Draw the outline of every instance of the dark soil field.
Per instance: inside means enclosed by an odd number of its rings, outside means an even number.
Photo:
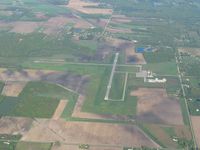
[[[89,76],[84,76],[75,74],[68,72],[47,71],[39,70],[24,70],[16,71],[6,70],[6,69],[1,72],[0,73],[0,80],[3,81],[25,81],[23,82],[32,81],[42,81],[51,83],[58,84],[62,86],[70,89],[74,91],[82,93],[84,92],[84,88],[89,81]]]
[[[193,146],[192,133],[190,128],[191,120],[196,139],[199,145],[199,118],[194,116],[200,116],[200,35],[199,24],[200,1],[194,0],[112,0],[0,0],[0,150],[72,150],[81,149],[81,144],[90,144],[90,150],[119,150],[131,148],[136,149],[161,148],[185,148],[189,149]],[[155,82],[148,82],[150,78],[166,78],[166,83]],[[110,88],[109,77],[114,71],[114,76]],[[108,88],[111,89],[107,100],[105,99]],[[118,60],[114,60],[116,53],[120,54]],[[112,73],[112,68],[116,62],[116,68]],[[143,76],[148,77],[147,81]]]
[[[130,94],[138,97],[137,112],[137,119],[145,122],[158,123],[165,124],[182,125],[183,123],[183,119],[180,105],[177,99],[173,98],[170,98],[167,94],[165,89],[149,88],[141,88],[133,92]]]
[[[2,117],[0,120],[0,133],[3,134],[16,134],[23,135],[25,133],[31,128],[33,120],[29,118],[15,117]]]

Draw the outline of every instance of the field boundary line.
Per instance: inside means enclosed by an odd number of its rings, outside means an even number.
[[[56,85],[60,87],[65,89],[66,90],[75,94],[80,94],[75,91],[66,87],[62,85],[57,83]]]
[[[163,147],[151,138],[142,128],[137,125],[138,130],[142,133],[143,133],[146,138],[147,138],[156,145],[160,148],[164,148]]]

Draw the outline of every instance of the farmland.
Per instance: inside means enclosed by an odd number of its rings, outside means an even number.
[[[108,0],[0,0],[0,7],[0,127],[0,149],[33,150],[51,150],[82,149],[97,150],[150,149],[194,149],[199,146],[198,127],[200,112],[200,46],[199,21],[200,3],[194,0],[189,1],[183,0],[164,0],[159,2],[155,0]]]

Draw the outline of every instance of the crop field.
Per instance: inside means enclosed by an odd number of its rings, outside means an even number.
[[[19,82],[6,82],[6,85],[5,83],[4,87],[2,91],[2,95],[16,97],[19,95],[25,86],[26,84],[26,82],[21,82],[23,83]]]
[[[192,146],[191,137],[192,139],[191,134],[188,128],[185,126],[180,125],[176,126],[165,126],[154,124],[143,124],[142,127],[145,130],[159,143],[164,147],[174,148],[178,149],[179,148],[183,148],[184,146],[183,142],[187,143],[189,145],[187,146]],[[178,142],[174,142],[173,139],[177,139],[180,141]]]
[[[196,140],[199,147],[200,145],[200,141],[199,143],[200,139],[199,141],[200,138],[198,132],[199,134],[200,129],[198,125],[200,120],[200,118],[197,116],[193,116],[192,119],[192,123],[194,128]]]
[[[70,0],[68,4],[68,7],[76,10],[82,12],[80,13],[91,14],[110,14],[112,13],[112,9],[108,9],[98,8],[99,3],[98,5],[98,3],[86,2],[79,0]]]
[[[151,147],[157,147],[157,145],[155,144],[144,135],[137,127],[130,125],[120,125],[101,123],[90,123],[81,122],[83,123],[75,122],[68,122],[66,123],[62,121],[58,121],[38,120],[39,124],[40,125],[33,125],[33,127],[27,134],[23,136],[22,140],[25,141],[34,141],[39,139],[40,141],[44,141],[65,140],[69,142],[70,143],[87,143],[97,145],[103,145],[108,143],[109,140],[112,145],[120,146],[124,144],[122,143],[125,143],[125,145],[135,145],[136,147],[140,147],[141,145],[145,145]],[[60,129],[59,127],[60,132],[55,134],[44,128],[47,124],[51,130],[55,131],[58,125],[59,125]],[[103,131],[101,133],[97,133],[98,129],[99,130]],[[91,130],[84,130],[88,128],[89,126]],[[119,138],[114,138],[114,137],[118,137]]]
[[[155,148],[178,149],[195,148],[195,140],[199,145],[198,128],[200,112],[200,39],[199,21],[200,3],[194,0],[189,1],[184,0],[141,1],[135,0],[14,0],[0,0],[0,149],[4,150],[64,150],[69,149],[77,150],[85,148],[92,150],[119,150],[131,148],[140,150]]]
[[[35,143],[23,142],[19,142],[18,144],[17,142],[16,149],[17,150],[29,150],[30,148],[30,150],[34,149],[41,150],[47,150],[51,149],[52,145],[51,143],[45,143],[47,144],[41,143]]]
[[[16,147],[16,142],[11,142],[9,145],[8,143],[10,142],[5,142],[11,140],[16,140],[16,141],[20,139],[22,137],[19,135],[12,135],[4,134],[0,134],[1,139],[2,139],[5,141],[1,141],[0,144],[0,149],[12,150],[12,149]]]
[[[200,53],[199,48],[186,48],[188,47],[182,48],[182,47],[178,49],[179,52],[185,54],[183,53],[188,54],[194,56],[200,56]]]
[[[178,100],[168,97],[166,92],[164,89],[158,88],[160,89],[154,88],[141,88],[137,90],[132,92],[131,93],[132,96],[136,96],[138,97],[137,110],[137,118],[140,120],[144,121],[157,123],[164,124],[176,124],[180,125],[183,124],[183,119],[182,117],[180,105],[179,106]],[[169,107],[170,109],[170,110],[168,109]]]

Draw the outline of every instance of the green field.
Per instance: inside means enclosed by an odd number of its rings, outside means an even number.
[[[0,0],[0,67],[8,69],[8,71],[0,70],[0,92],[2,93],[4,86],[7,81],[14,80],[19,81],[18,77],[12,77],[13,71],[23,71],[23,69],[48,70],[60,71],[61,74],[65,72],[78,77],[81,81],[74,79],[68,79],[68,74],[62,77],[66,79],[67,88],[55,84],[58,82],[48,82],[44,79],[36,81],[31,79],[27,83],[22,92],[16,97],[4,96],[0,93],[0,117],[22,117],[44,119],[50,119],[54,113],[61,99],[66,100],[67,104],[61,116],[66,121],[73,121],[130,124],[134,124],[138,126],[153,140],[166,149],[192,149],[192,143],[190,126],[190,119],[187,112],[188,108],[191,116],[200,116],[200,57],[177,52],[179,47],[200,49],[200,2],[196,0],[164,0],[160,1],[156,0],[90,0],[86,3],[94,2],[98,2],[97,5],[87,5],[82,9],[100,9],[105,8],[112,9],[113,13],[109,14],[84,13],[78,10],[67,6],[69,0]],[[168,96],[178,99],[181,107],[184,124],[179,126],[168,124],[149,124],[138,121],[137,109],[138,97],[131,96],[131,92],[140,88],[159,88],[166,89]],[[21,135],[0,134],[0,150],[52,150],[53,143],[24,142],[20,141]],[[75,118],[71,116],[80,94],[86,98],[80,111],[98,114],[118,116],[121,116],[115,120],[80,118]],[[143,52],[143,54],[146,64],[127,64],[127,49],[151,47],[153,52]],[[136,73],[141,69],[147,71],[153,72],[153,78],[167,78],[167,83],[154,83],[144,82],[144,78],[136,77]],[[108,101],[104,100],[112,68],[114,57],[116,53],[120,53],[112,83]],[[138,148],[134,147],[133,150],[151,150],[151,148],[143,147]],[[125,85],[125,77],[128,77],[126,87]],[[180,84],[181,76],[183,79],[183,85]],[[131,54],[136,60],[137,54]],[[73,85],[80,84],[74,90]],[[177,143],[173,140],[174,137],[178,139]],[[126,145],[123,145],[124,150],[128,149]],[[189,108],[186,107],[185,99],[186,99]],[[10,140],[10,145],[4,142]],[[184,92],[181,86],[183,86],[186,96],[184,96]],[[180,74],[177,70],[178,66],[180,69]],[[122,115],[127,120],[121,119]],[[9,78],[4,80],[5,75]]]
[[[19,102],[19,99],[15,97],[12,97],[0,96],[0,115],[5,116],[3,115],[8,115],[12,114],[12,110],[15,109],[15,108]]]
[[[27,35],[23,35],[14,33],[1,32],[0,35],[0,42],[2,43],[0,46],[1,51],[0,52],[0,58],[1,67],[20,67],[23,62],[26,62],[35,59],[35,60],[39,60],[45,58],[50,59],[54,58],[75,61],[77,58],[76,54],[77,55],[83,55],[85,52],[88,56],[92,54],[96,51],[94,46],[90,46],[84,45],[83,44],[77,45],[77,43],[73,42],[68,35],[65,35],[62,40],[60,40],[55,37],[51,37],[43,38],[47,35],[45,35],[41,33],[32,33]],[[24,39],[20,42],[19,41],[20,39]],[[6,44],[9,43],[9,46]]]
[[[118,100],[124,99],[123,98],[123,93],[125,81],[125,75],[126,77],[125,73],[115,73],[113,79],[110,92],[109,99]]]
[[[191,115],[198,116],[200,116],[200,112],[198,111],[200,108],[199,106],[200,104],[199,100],[193,100],[189,102],[188,103],[189,111]]]
[[[45,18],[38,18],[35,16],[35,12],[39,12],[44,13],[47,17],[51,17],[59,15],[65,15],[70,13],[69,9],[63,6],[60,5],[63,4],[67,4],[67,1],[63,0],[58,0],[54,1],[48,0],[40,1],[28,0],[16,1],[8,0],[6,1],[2,0],[0,4],[1,5],[7,6],[7,9],[2,9],[2,12],[13,11],[13,14],[11,15],[5,15],[5,13],[0,14],[0,18],[1,20],[10,21],[22,20],[23,21],[42,21],[47,19]],[[21,13],[18,13],[19,12]]]
[[[4,83],[2,82],[0,82],[0,94],[2,92],[4,85]]]
[[[175,61],[172,61],[170,62],[155,63],[151,63],[144,65],[145,70],[146,69],[148,69],[159,75],[177,75],[177,70]]]
[[[181,66],[180,70],[184,72],[186,76],[193,76],[197,77],[200,76],[200,59],[198,57],[186,56],[182,56],[182,64],[179,66]]]
[[[191,138],[191,134],[189,128],[186,126],[180,128],[182,129],[178,129],[181,127],[177,126],[161,126],[154,124],[143,124],[139,123],[141,129],[142,128],[149,136],[163,147],[163,148],[178,149],[192,148],[193,147],[193,143]],[[173,141],[174,137],[176,139],[178,139],[178,141],[176,142]]]
[[[30,150],[28,149],[33,150],[51,150],[52,144],[50,143],[43,143],[29,142],[19,142],[18,144],[17,142],[16,149],[17,150]]]
[[[29,82],[24,89],[21,94],[17,97],[11,97],[1,96],[0,99],[0,114],[3,115],[18,116],[29,117],[50,118],[53,114],[58,104],[61,99],[65,99],[69,101],[63,113],[64,118],[65,117],[70,116],[71,113],[75,104],[77,97],[77,95],[66,90],[56,85],[48,83],[42,82]]]
[[[174,61],[175,59],[175,51],[171,48],[160,47],[157,51],[153,52],[146,52],[144,53],[144,57],[148,64],[149,63],[158,63],[167,62]]]
[[[129,74],[128,81],[128,86],[131,86],[128,88],[132,88],[132,90],[134,90],[138,88],[164,88],[165,85],[162,83],[154,83],[144,82],[144,79],[142,78],[138,78],[134,76],[136,75],[132,74]]]
[[[92,112],[102,114],[109,114],[128,115],[133,115],[135,114],[136,102],[136,98],[131,96],[130,96],[128,90],[126,93],[125,100],[124,102],[120,102],[106,101],[104,99],[106,91],[109,78],[111,69],[111,67],[108,67],[103,70],[100,71],[102,71],[100,75],[99,73],[98,76],[94,76],[93,81],[89,84],[88,89],[88,91],[86,95],[86,100],[83,106],[82,110],[88,112]]]
[[[116,72],[119,72],[117,71],[122,72],[134,73],[139,72],[139,68],[135,66],[116,66]]]
[[[0,144],[0,149],[5,150],[14,150],[16,147],[17,141],[20,140],[21,136],[22,135],[12,135],[4,134],[0,134],[0,141],[1,139]],[[10,140],[14,140],[16,142],[8,141]],[[6,143],[7,142],[9,143]]]

